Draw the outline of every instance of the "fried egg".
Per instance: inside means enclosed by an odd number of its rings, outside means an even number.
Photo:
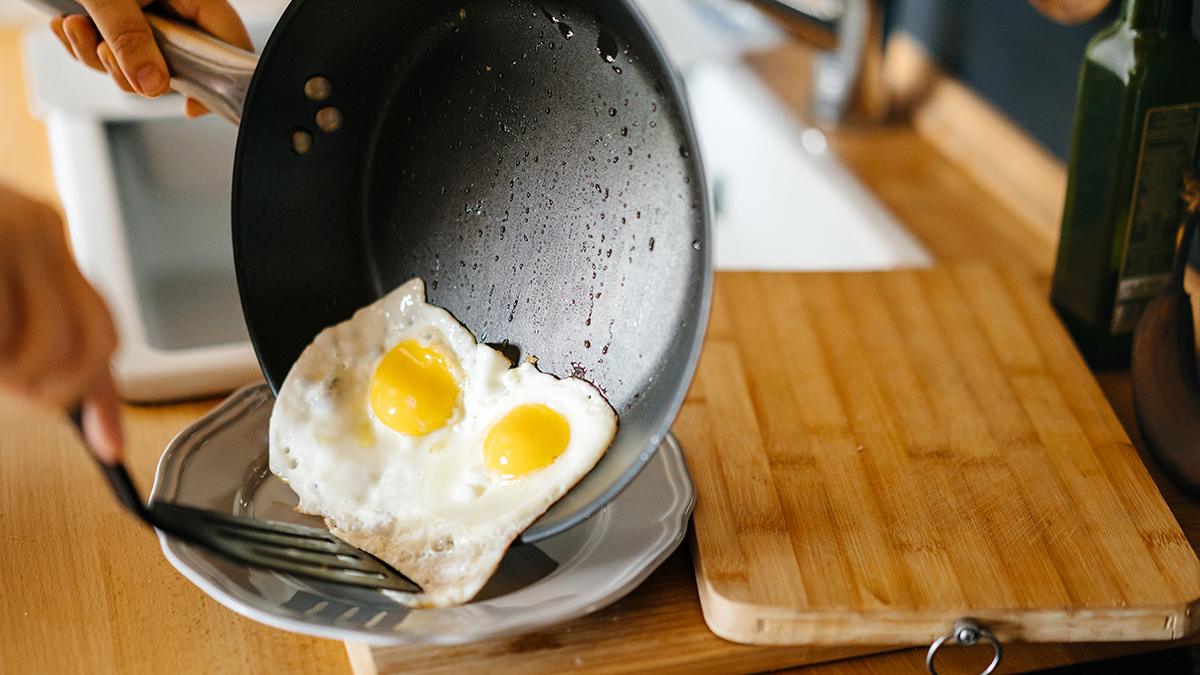
[[[593,385],[576,378],[560,379],[540,371],[529,360],[515,368],[497,350],[478,342],[449,312],[426,303],[423,282],[416,278],[355,313],[351,319],[322,331],[298,358],[281,387],[270,420],[270,468],[299,495],[298,511],[323,516],[331,533],[382,559],[423,587],[421,594],[387,593],[397,600],[412,607],[443,607],[469,602],[493,573],[511,542],[597,463],[616,433],[617,414]]]

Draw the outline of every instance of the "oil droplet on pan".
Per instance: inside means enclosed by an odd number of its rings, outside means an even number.
[[[616,41],[613,35],[602,28],[598,36],[597,47],[598,52],[607,63],[611,63],[615,62],[618,49]]]

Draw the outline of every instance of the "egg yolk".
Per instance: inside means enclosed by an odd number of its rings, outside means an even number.
[[[443,427],[453,415],[459,396],[459,389],[447,358],[435,350],[422,346],[412,339],[400,343],[386,354],[375,371],[370,385],[370,402],[375,415],[389,428],[407,436],[421,436]]]
[[[570,429],[567,421],[561,414],[542,404],[527,404],[515,408],[493,425],[486,438],[483,449],[486,467],[494,474],[509,479],[522,476],[548,465],[564,452],[570,438]]]

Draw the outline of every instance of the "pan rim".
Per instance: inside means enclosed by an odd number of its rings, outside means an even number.
[[[697,250],[691,258],[679,289],[684,299],[680,317],[685,325],[667,347],[677,355],[668,359],[671,379],[662,381],[663,393],[655,407],[647,411],[644,424],[628,445],[641,447],[633,462],[616,464],[620,472],[612,483],[598,490],[593,498],[560,516],[554,510],[565,501],[557,502],[521,535],[519,541],[534,542],[561,533],[597,513],[633,481],[668,433],[683,403],[697,367],[706,332],[711,308],[713,284],[712,251],[712,205],[700,155],[692,115],[681,75],[672,63],[639,6],[629,0],[601,0],[596,4],[609,3],[629,21],[647,50],[640,58],[650,64],[663,87],[663,93],[677,109],[678,127],[674,137],[692,150],[683,163],[685,173],[695,184],[687,190],[695,203],[687,208]],[[247,296],[256,296],[261,300],[262,292],[246,290],[250,282],[245,248],[241,244],[246,224],[240,216],[244,194],[247,126],[244,122],[239,131],[233,179],[233,221],[234,255],[240,296],[249,334],[260,368],[273,393],[281,386],[287,372],[275,373],[268,363],[269,343],[248,311]],[[263,49],[258,63],[270,65],[280,50],[281,39],[308,2],[297,0],[287,7]],[[265,80],[263,67],[255,70],[247,95],[249,118]],[[652,384],[647,381],[638,384],[644,388]],[[622,457],[633,454],[632,446]]]

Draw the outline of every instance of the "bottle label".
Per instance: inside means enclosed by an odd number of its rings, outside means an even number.
[[[1144,307],[1169,284],[1182,211],[1181,199],[1182,175],[1194,158],[1200,123],[1200,103],[1152,108],[1147,111],[1134,187],[1123,257],[1118,283],[1111,330],[1114,335],[1132,331]]]

